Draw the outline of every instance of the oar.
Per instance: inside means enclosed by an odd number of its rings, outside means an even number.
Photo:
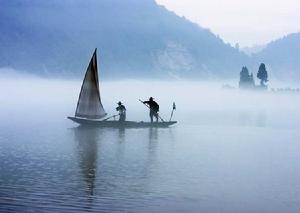
[[[171,114],[169,122],[170,120],[171,122],[171,118],[172,120],[174,110],[176,110],[176,105],[174,101],[173,103],[173,108]]]
[[[152,109],[141,100],[140,99],[138,100],[153,112],[156,114],[157,114],[158,118],[160,118],[162,122],[166,122],[159,116],[159,114]]]
[[[111,116],[101,121],[106,121],[112,118],[116,118],[115,117],[120,115],[115,115]]]

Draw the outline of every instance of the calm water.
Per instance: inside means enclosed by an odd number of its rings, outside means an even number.
[[[169,118],[172,101],[176,100],[178,109],[174,116],[180,124],[168,129],[114,129],[82,128],[64,118],[74,113],[80,82],[49,81],[41,80],[13,80],[1,79],[0,108],[0,212],[7,212],[237,212],[300,212],[300,154],[300,133],[299,129],[300,101],[297,95],[258,94],[220,91],[217,83],[209,86],[198,83],[128,82],[108,82],[101,85],[104,106],[109,114],[113,114],[116,102],[122,99],[128,107],[128,119],[147,120],[147,110],[137,102],[138,98],[146,98],[153,94],[161,104],[161,113],[165,118]],[[151,84],[152,90],[148,91]]]

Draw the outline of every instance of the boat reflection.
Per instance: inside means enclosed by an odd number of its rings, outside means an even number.
[[[74,129],[75,139],[77,143],[78,154],[79,160],[79,165],[85,184],[85,191],[90,195],[94,195],[95,181],[97,169],[98,146],[97,140],[99,137],[99,129],[94,128],[90,128],[78,127]]]
[[[160,148],[161,136],[169,133],[169,131],[163,130],[157,128],[141,129],[114,129],[108,128],[78,127],[73,129],[74,133],[79,172],[80,179],[82,179],[84,191],[86,192],[90,207],[93,208],[93,201],[102,196],[108,197],[115,196],[115,193],[122,193],[127,190],[136,193],[143,193],[148,192],[152,185],[156,183],[155,175],[157,170],[160,166],[158,159],[158,154]]]
[[[124,145],[122,145],[125,140],[125,129],[123,128],[118,129],[114,130],[110,130],[94,127],[88,127],[80,126],[73,129],[77,150],[79,170],[80,170],[82,178],[85,184],[84,189],[88,195],[94,196],[96,181],[96,176],[98,168],[100,164],[98,161],[100,158],[99,153],[101,153],[100,147],[103,142],[104,146],[108,146],[115,147],[116,155],[116,160],[122,161],[122,158],[124,150]],[[105,168],[102,168],[103,175],[105,175]],[[103,155],[103,160],[105,160],[107,155]],[[109,143],[105,143],[104,139],[105,140]],[[108,134],[111,137],[107,137]],[[102,177],[97,177],[100,179]]]

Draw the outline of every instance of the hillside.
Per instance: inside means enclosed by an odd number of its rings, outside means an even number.
[[[295,33],[289,35],[285,37],[274,41],[268,44],[265,49],[253,56],[255,61],[260,62],[258,61],[263,61],[268,65],[273,77],[280,80],[291,80],[300,81],[300,62],[299,58],[300,54],[300,33]]]
[[[6,67],[46,76],[73,77],[82,77],[84,71],[94,48],[98,46],[101,72],[103,78],[184,78],[235,77],[242,66],[248,63],[248,57],[225,43],[219,38],[209,31],[175,14],[156,4],[155,0],[63,0],[42,1],[38,0],[0,0],[0,67]]]

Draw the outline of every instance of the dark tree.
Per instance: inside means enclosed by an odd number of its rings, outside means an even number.
[[[240,73],[240,80],[241,82],[245,82],[248,81],[249,77],[249,72],[247,68],[248,67],[243,67],[241,72]]]
[[[247,67],[243,67],[241,72],[240,73],[240,78],[239,87],[242,89],[247,89],[251,88],[250,89],[255,87],[254,79],[253,78],[253,74],[250,75]]]
[[[264,63],[262,63],[259,68],[257,75],[257,79],[258,78],[261,80],[260,83],[262,87],[265,87],[265,84],[264,83],[268,82],[268,74]]]

